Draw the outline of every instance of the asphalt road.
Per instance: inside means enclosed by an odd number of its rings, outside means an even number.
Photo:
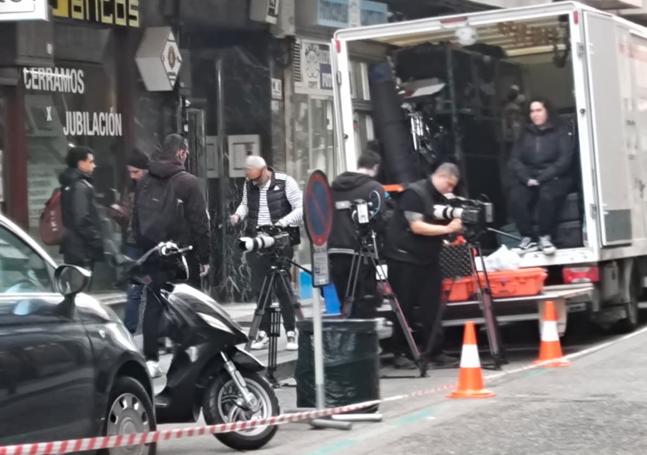
[[[420,454],[438,453],[447,454],[647,454],[647,433],[644,422],[647,418],[647,348],[647,328],[637,331],[628,338],[593,335],[567,338],[564,352],[574,355],[572,367],[557,369],[531,369],[520,371],[532,361],[537,352],[530,346],[536,337],[530,329],[527,336],[516,334],[518,341],[509,354],[513,361],[503,369],[510,374],[485,371],[487,387],[496,393],[496,398],[477,400],[452,400],[445,398],[446,392],[411,399],[389,402],[380,406],[385,420],[380,423],[356,423],[352,431],[313,430],[306,424],[283,425],[270,444],[257,453],[270,455],[299,454],[316,455],[393,453]],[[383,379],[381,383],[383,398],[425,389],[429,390],[455,382],[457,370],[433,370],[428,378]],[[157,452],[162,455],[179,454],[196,455],[232,452],[210,436],[161,443]],[[283,410],[295,407],[295,389],[284,388],[278,391]],[[388,369],[382,372],[388,375],[402,374]],[[178,427],[164,424],[163,428]]]

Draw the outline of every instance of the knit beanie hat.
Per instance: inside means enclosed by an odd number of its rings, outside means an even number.
[[[140,150],[136,148],[132,150],[132,151],[127,161],[127,165],[134,167],[138,169],[147,170],[149,167],[150,159],[147,154]]]

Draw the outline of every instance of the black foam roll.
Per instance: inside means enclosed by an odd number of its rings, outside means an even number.
[[[386,183],[409,183],[417,180],[421,177],[418,168],[418,160],[414,150],[408,124],[401,107],[402,101],[396,91],[396,87],[391,71],[390,65],[383,63],[371,65],[369,73],[370,89],[373,109],[373,120],[375,133],[382,146],[383,166]]]

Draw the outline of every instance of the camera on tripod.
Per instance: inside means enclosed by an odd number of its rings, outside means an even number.
[[[298,227],[285,227],[271,226],[269,227],[261,227],[257,236],[253,237],[242,237],[238,239],[238,245],[241,251],[246,252],[251,252],[255,251],[264,252],[270,252],[281,251],[289,247],[300,244],[300,235]]]
[[[460,219],[468,230],[475,233],[479,233],[487,229],[487,225],[494,223],[494,208],[492,203],[480,200],[455,197],[448,200],[448,204],[444,205],[434,205],[434,217],[439,220],[445,220]]]
[[[369,194],[368,200],[360,199],[356,199],[352,201],[339,201],[335,202],[335,210],[349,210],[350,212],[351,218],[355,224],[361,227],[366,227],[373,221],[380,211],[382,202],[379,192],[374,191]]]

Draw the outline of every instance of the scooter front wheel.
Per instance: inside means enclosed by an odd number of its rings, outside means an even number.
[[[205,420],[209,425],[239,421],[247,421],[253,419],[263,419],[280,414],[278,400],[271,386],[263,377],[256,373],[240,371],[248,389],[258,401],[257,409],[251,410],[241,407],[242,397],[235,383],[228,374],[223,373],[213,378],[207,386],[203,400],[203,411]],[[251,429],[228,433],[217,434],[213,435],[226,446],[237,450],[253,450],[261,448],[273,438],[277,430],[277,426],[258,426]]]

